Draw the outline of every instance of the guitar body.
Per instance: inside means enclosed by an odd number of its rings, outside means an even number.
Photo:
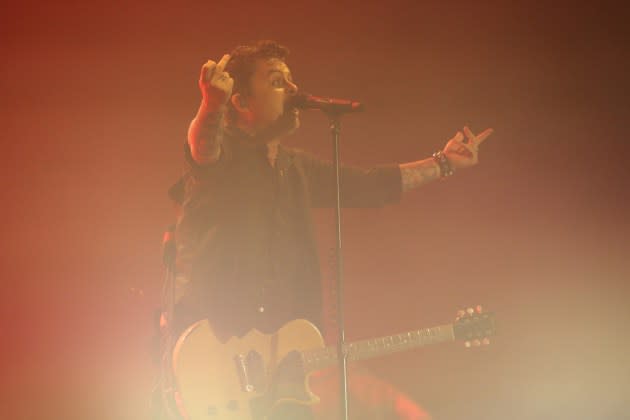
[[[173,350],[173,371],[175,382],[177,404],[184,418],[190,420],[271,420],[303,418],[295,408],[316,404],[320,400],[310,390],[308,385],[309,373],[337,364],[337,352],[335,347],[325,347],[322,336],[315,326],[306,320],[299,319],[287,323],[275,333],[267,335],[253,329],[242,338],[232,337],[224,341],[218,340],[207,320],[200,321],[192,325],[180,336]],[[416,330],[394,335],[359,341],[344,346],[344,353],[348,360],[356,360],[394,353],[437,343],[458,340],[466,340],[467,347],[488,343],[487,337],[494,334],[494,317],[492,313],[482,313],[479,306],[476,312],[471,308],[459,314],[455,323]]]
[[[309,389],[300,351],[324,348],[323,338],[315,326],[306,320],[295,320],[286,324],[274,334],[265,335],[254,329],[241,338],[232,337],[225,342],[218,340],[207,320],[202,320],[189,327],[179,338],[173,351],[173,367],[179,399],[178,404],[185,412],[183,417],[193,420],[209,419],[216,420],[265,420],[288,404],[311,405],[320,401]]]

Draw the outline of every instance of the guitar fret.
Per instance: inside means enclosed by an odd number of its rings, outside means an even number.
[[[381,354],[389,354],[412,348],[454,339],[451,325],[415,330],[389,336],[368,339],[346,344],[345,349],[345,353],[348,360],[357,360],[369,358]],[[336,346],[311,351],[303,352],[303,360],[304,364],[310,371],[320,369],[334,364],[338,359]]]

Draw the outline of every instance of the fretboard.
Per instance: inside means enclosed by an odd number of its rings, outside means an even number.
[[[364,340],[345,344],[345,350],[348,360],[361,360],[408,350],[432,344],[449,341],[454,341],[453,324],[447,324],[430,328],[411,331],[399,334]],[[306,372],[319,370],[336,364],[338,360],[336,346],[330,346],[325,348],[302,352],[302,358]]]

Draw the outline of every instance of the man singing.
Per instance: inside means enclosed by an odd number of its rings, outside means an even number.
[[[202,98],[199,109],[189,128],[186,155],[190,168],[184,178],[180,217],[176,228],[178,288],[175,317],[176,331],[180,332],[195,321],[207,318],[218,338],[241,336],[254,328],[265,333],[272,333],[289,321],[299,318],[306,319],[321,328],[322,296],[319,264],[310,211],[311,207],[330,207],[335,206],[334,171],[331,163],[282,145],[282,140],[299,129],[299,111],[288,106],[299,90],[285,61],[289,50],[273,41],[261,41],[253,45],[237,47],[230,55],[224,55],[218,62],[208,61],[202,67],[199,82]],[[477,164],[479,146],[493,131],[488,129],[476,136],[465,126],[441,150],[425,160],[365,169],[346,167],[342,169],[342,206],[347,207],[376,207],[398,202],[402,193]],[[310,411],[297,407],[291,414],[276,414],[276,418],[311,418]],[[420,418],[418,411],[409,415],[400,413],[380,418]]]

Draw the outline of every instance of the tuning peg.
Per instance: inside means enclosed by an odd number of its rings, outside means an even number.
[[[471,348],[472,345],[470,341],[466,341],[465,340],[464,345],[466,348]]]
[[[475,308],[476,313],[481,314],[483,311],[483,309],[481,305],[477,305]]]
[[[481,341],[482,345],[489,345],[490,343],[490,339],[486,337]]]

